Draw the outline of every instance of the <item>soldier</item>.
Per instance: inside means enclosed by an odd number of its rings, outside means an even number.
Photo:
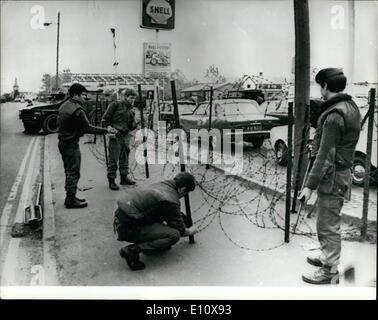
[[[68,91],[70,98],[60,106],[57,121],[59,129],[58,138],[58,147],[62,157],[65,173],[65,182],[66,198],[64,203],[66,208],[83,208],[88,205],[84,199],[78,199],[76,196],[77,186],[80,176],[81,155],[79,145],[79,141],[80,137],[87,133],[99,134],[114,133],[115,129],[108,129],[91,126],[83,109],[82,92],[88,92],[85,87],[78,83],[75,83],[70,87]]]
[[[318,121],[311,154],[314,159],[313,166],[305,183],[305,187],[298,198],[306,202],[311,196],[313,190],[317,190],[318,197],[317,206],[317,229],[318,239],[320,243],[321,255],[307,258],[309,264],[320,267],[315,273],[302,276],[303,281],[313,284],[323,284],[338,283],[338,265],[340,260],[341,246],[341,234],[340,230],[341,220],[341,210],[345,199],[350,200],[351,182],[351,169],[354,158],[355,147],[359,139],[361,116],[358,108],[351,96],[343,93],[347,80],[341,69],[327,68],[318,72],[314,80],[321,86],[320,91],[324,101],[321,106],[322,112]]]
[[[197,231],[194,227],[186,228],[185,221],[185,217],[180,211],[180,199],[189,192],[195,190],[195,179],[191,174],[184,172],[176,175],[173,180],[167,180],[156,183],[152,185],[147,189],[138,188],[130,190],[126,193],[117,201],[118,207],[114,215],[114,228],[117,232],[119,241],[126,241],[134,243],[121,249],[120,254],[126,261],[131,270],[140,270],[145,268],[145,264],[138,259],[141,252],[147,255],[161,252],[170,249],[172,245],[179,241],[180,237],[194,235]]]
[[[109,153],[109,158],[107,171],[107,175],[109,183],[109,188],[112,190],[119,190],[119,188],[115,181],[117,173],[118,165],[119,163],[120,179],[120,185],[135,185],[134,181],[127,177],[130,147],[131,131],[137,128],[135,121],[135,112],[132,110],[135,99],[137,95],[133,89],[125,89],[121,94],[122,101],[115,101],[110,104],[105,113],[102,120],[104,125],[109,128],[114,128],[118,131],[114,136],[110,136],[108,149]]]

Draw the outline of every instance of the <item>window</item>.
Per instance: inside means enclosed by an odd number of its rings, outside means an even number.
[[[202,115],[200,116],[207,115],[207,110],[209,106],[209,104],[208,103],[204,103],[199,105],[195,112],[196,115]]]

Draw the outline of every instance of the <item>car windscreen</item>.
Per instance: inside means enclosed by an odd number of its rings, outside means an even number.
[[[259,107],[257,103],[247,102],[237,102],[233,103],[228,103],[222,104],[218,106],[219,110],[215,109],[215,113],[221,116],[227,116],[245,114],[260,114],[258,115],[264,114]]]

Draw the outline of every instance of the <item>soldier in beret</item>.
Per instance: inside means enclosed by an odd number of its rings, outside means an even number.
[[[84,86],[78,83],[74,83],[69,89],[68,92],[70,97],[66,102],[62,104],[59,110],[57,121],[59,129],[58,130],[58,147],[62,157],[66,177],[65,182],[66,198],[64,203],[66,208],[83,208],[87,206],[85,199],[76,198],[77,186],[80,176],[81,156],[79,145],[79,139],[86,133],[100,134],[115,133],[116,131],[112,128],[107,129],[90,125],[84,110],[84,104],[81,93],[88,92]]]
[[[314,162],[304,188],[298,198],[306,202],[310,198],[313,191],[317,190],[318,199],[317,204],[317,233],[321,251],[321,255],[307,258],[309,264],[319,267],[314,273],[302,276],[303,281],[313,284],[323,284],[338,283],[338,266],[340,261],[341,245],[341,210],[345,199],[349,200],[351,188],[351,169],[354,159],[355,148],[359,138],[361,117],[359,109],[350,95],[343,93],[346,86],[347,79],[341,69],[333,68],[327,68],[319,71],[315,78],[316,83],[320,85],[320,91],[324,101],[321,106],[321,113],[317,123],[316,133],[313,142],[311,154]]]
[[[133,111],[133,107],[137,94],[135,90],[127,88],[121,94],[121,101],[115,101],[110,104],[103,116],[102,121],[105,127],[111,128],[115,128],[117,132],[115,135],[109,137],[109,145],[108,147],[109,159],[107,171],[107,176],[109,183],[109,188],[112,190],[119,190],[119,186],[115,182],[118,168],[120,175],[120,185],[133,185],[136,183],[128,177],[130,142],[131,136],[130,132],[137,128],[137,125],[135,121],[135,112]]]

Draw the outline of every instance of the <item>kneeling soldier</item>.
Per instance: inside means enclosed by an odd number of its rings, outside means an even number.
[[[195,190],[195,178],[190,174],[185,172],[177,174],[173,180],[167,180],[156,183],[152,185],[147,189],[138,188],[129,190],[117,201],[118,207],[115,212],[114,223],[114,228],[117,232],[119,241],[125,241],[134,243],[125,247],[120,250],[121,257],[126,259],[128,266],[133,270],[140,270],[145,268],[145,264],[138,259],[141,252],[147,255],[161,252],[170,249],[172,245],[178,242],[181,237],[194,235],[197,231],[194,227],[186,228],[183,215],[180,210],[180,199],[189,192]]]

